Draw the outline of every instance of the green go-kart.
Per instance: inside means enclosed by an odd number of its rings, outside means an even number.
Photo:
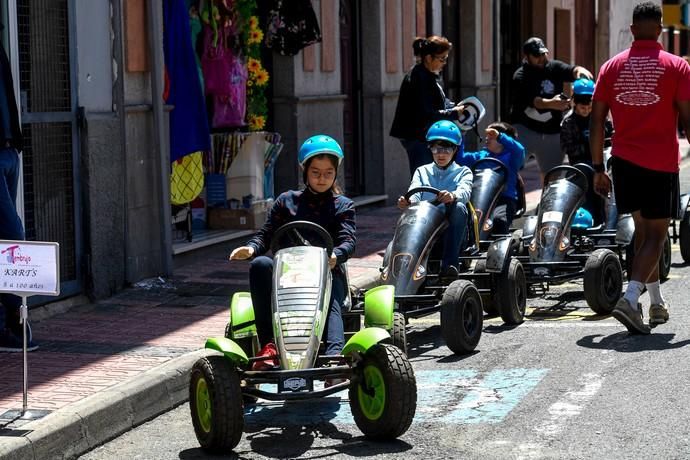
[[[244,426],[244,402],[260,398],[273,401],[301,400],[324,397],[348,389],[350,407],[356,424],[366,437],[375,440],[391,440],[407,432],[415,413],[417,396],[416,380],[411,364],[403,352],[390,343],[391,337],[384,328],[370,327],[355,331],[346,342],[341,355],[330,356],[318,354],[328,311],[332,280],[327,258],[333,248],[332,237],[321,227],[308,221],[297,221],[282,226],[275,232],[271,245],[274,256],[272,309],[279,366],[270,370],[251,371],[258,346],[251,296],[246,292],[235,293],[230,304],[230,318],[225,337],[208,338],[205,347],[221,353],[199,359],[192,368],[190,386],[190,412],[197,438],[204,451],[223,452],[234,448],[240,441]],[[369,309],[392,309],[393,305],[378,305],[386,296],[377,295],[374,290],[365,300]],[[322,387],[314,384],[327,379],[340,379],[341,383]],[[269,383],[271,391],[261,389]]]

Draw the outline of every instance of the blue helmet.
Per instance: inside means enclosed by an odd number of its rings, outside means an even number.
[[[298,162],[303,168],[308,159],[317,155],[325,154],[335,156],[338,161],[338,166],[342,163],[344,156],[343,150],[338,143],[330,136],[319,134],[309,138],[301,145],[298,155]]]
[[[441,120],[431,125],[427,132],[426,138],[427,142],[438,140],[449,142],[457,146],[462,143],[462,135],[460,130],[456,124],[448,120]]]
[[[587,95],[591,96],[593,94],[595,86],[593,81],[589,79],[584,78],[576,79],[573,85],[573,95]]]
[[[571,225],[572,228],[576,228],[585,229],[593,227],[593,218],[590,212],[584,208],[580,207],[576,212]]]

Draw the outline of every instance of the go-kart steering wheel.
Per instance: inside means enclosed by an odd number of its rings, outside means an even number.
[[[495,158],[490,157],[486,157],[478,160],[474,162],[471,169],[474,172],[481,169],[490,169],[497,173],[499,173],[506,177],[508,173],[508,169],[506,165],[501,161]],[[481,167],[477,167],[483,165],[485,164],[488,166]]]
[[[321,226],[309,221],[294,221],[281,226],[275,231],[271,240],[270,247],[273,254],[277,253],[280,249],[297,246],[318,246],[326,249],[328,255],[332,254],[334,246],[331,235]],[[299,230],[306,231],[317,238],[316,242],[308,240],[302,236]],[[282,241],[285,239],[289,239],[289,241]]]
[[[416,187],[411,189],[407,191],[403,197],[408,201],[410,200],[410,197],[417,193],[424,193],[422,192],[433,193],[435,196],[435,198],[431,200],[422,200],[427,201],[431,204],[436,205],[440,203],[437,197],[440,192],[440,190],[433,187],[427,186]]]

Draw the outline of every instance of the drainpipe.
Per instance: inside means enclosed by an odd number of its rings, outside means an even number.
[[[154,139],[152,147],[157,151],[159,158],[160,187],[161,227],[161,251],[162,275],[168,277],[172,275],[172,236],[170,190],[170,158],[164,123],[164,103],[162,97],[163,68],[161,56],[163,52],[162,28],[162,5],[160,0],[147,0],[147,21],[149,52],[151,67],[150,75],[153,113]]]
[[[494,90],[495,94],[496,120],[501,120],[501,68],[501,58],[500,54],[501,52],[500,41],[501,37],[500,30],[500,17],[501,11],[500,0],[494,0],[493,5],[493,30],[494,34],[493,47],[493,59],[494,63],[493,67],[494,77]]]

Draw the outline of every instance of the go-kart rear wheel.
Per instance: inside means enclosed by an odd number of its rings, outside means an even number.
[[[526,293],[527,291],[525,273],[521,263],[516,259],[511,259],[510,263],[506,272],[502,273],[497,276],[496,302],[502,319],[507,325],[517,325],[523,323],[526,309]]]
[[[362,362],[357,366],[353,383],[349,388],[350,407],[356,424],[366,437],[375,440],[392,440],[405,433],[411,424],[416,410],[417,392],[416,381],[411,363],[400,349],[392,345],[379,343],[367,351]]]
[[[494,294],[490,293],[482,296],[482,304],[484,312],[490,316],[498,316],[498,310],[494,302],[493,295]],[[477,278],[475,279],[475,283],[478,288],[485,289],[492,289],[492,275],[488,273],[485,277]],[[480,259],[476,261],[473,273],[478,274],[482,274],[486,273],[486,259]]]
[[[583,281],[585,298],[587,303],[593,311],[599,314],[610,314],[614,308],[622,293],[623,278],[621,265],[619,260],[615,253],[607,249],[596,249],[587,259],[584,270],[584,277]]]
[[[196,436],[202,448],[209,452],[217,453],[226,452],[234,448],[240,441],[244,425],[242,396],[239,377],[226,357],[218,356],[210,356],[198,360],[193,366],[191,374],[189,395],[191,416]]]
[[[456,354],[465,354],[474,350],[480,340],[483,323],[482,301],[479,293],[474,285],[469,280],[456,280],[451,283],[445,291],[441,301],[440,311],[441,315],[441,332],[448,348]]]
[[[392,330],[391,332],[392,344],[401,350],[403,353],[407,354],[406,326],[406,320],[404,314],[400,312],[394,312],[393,315]]]
[[[690,212],[686,212],[686,213],[680,223],[679,227],[679,242],[681,255],[685,263],[690,263]]]

